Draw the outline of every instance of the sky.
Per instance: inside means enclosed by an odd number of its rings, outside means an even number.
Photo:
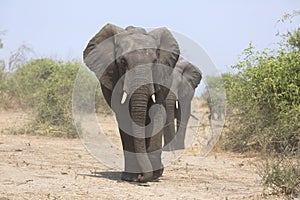
[[[3,49],[0,49],[0,58],[7,62],[9,57],[19,46],[25,44],[34,50],[33,58],[45,57],[66,60],[82,60],[82,53],[88,41],[107,23],[112,23],[123,28],[130,25],[139,26],[148,28],[165,27],[184,35],[195,42],[203,48],[215,65],[217,69],[223,72],[231,70],[230,66],[238,61],[238,57],[244,49],[248,47],[250,42],[259,49],[273,46],[279,38],[275,36],[277,32],[283,33],[296,27],[296,24],[300,24],[299,17],[295,18],[296,22],[283,24],[277,22],[285,14],[300,8],[300,0],[246,0],[242,1],[234,0],[212,0],[208,1],[200,0],[181,1],[173,0],[158,0],[144,1],[138,0],[116,1],[97,1],[87,0],[83,1],[69,0],[53,0],[49,1],[31,0],[1,0],[0,25],[0,32],[6,32],[0,36],[4,45]]]

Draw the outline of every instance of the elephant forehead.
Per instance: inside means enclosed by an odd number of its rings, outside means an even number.
[[[119,48],[122,52],[123,53],[125,53],[141,49],[157,49],[158,45],[156,41],[151,35],[145,34],[121,34],[116,37],[116,43]]]
[[[156,51],[153,49],[138,49],[140,50],[135,50],[124,54],[127,59],[128,64],[131,66],[140,64],[153,63],[153,60],[156,59]]]

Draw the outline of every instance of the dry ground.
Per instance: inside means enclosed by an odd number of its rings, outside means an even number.
[[[120,171],[108,168],[87,152],[80,139],[70,139],[54,138],[20,135],[8,135],[5,130],[10,127],[18,127],[25,123],[28,118],[23,112],[0,112],[0,157],[0,199],[117,199],[224,199],[265,199],[262,195],[263,189],[260,184],[260,178],[255,172],[255,168],[251,163],[255,161],[255,158],[247,157],[241,155],[235,154],[212,152],[202,159],[194,148],[187,151],[177,160],[173,164],[166,167],[163,177],[157,182],[152,182],[147,185],[142,185],[120,181]],[[273,195],[266,198],[269,199],[276,199]],[[112,119],[105,121],[113,123]],[[111,123],[110,127],[114,127]]]

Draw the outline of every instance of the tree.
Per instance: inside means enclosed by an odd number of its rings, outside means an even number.
[[[3,47],[2,37],[1,39],[0,37],[0,49],[4,48]],[[0,36],[1,38],[4,34],[5,36],[5,31],[0,31]]]
[[[34,52],[28,45],[24,44],[23,44],[14,52],[13,52],[9,58],[8,65],[8,69],[10,72],[14,72],[14,71],[25,64],[28,60],[28,55],[33,54]]]

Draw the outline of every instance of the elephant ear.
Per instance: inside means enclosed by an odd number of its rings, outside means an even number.
[[[189,82],[193,89],[195,89],[199,84],[202,78],[202,74],[200,70],[195,66],[189,62],[180,62],[182,63],[178,63],[176,67],[181,68],[182,72],[182,74],[188,82]]]
[[[171,33],[167,28],[159,28],[149,32],[150,36],[151,34],[157,42],[157,52],[158,58],[157,63],[162,65],[165,66],[169,66],[166,68],[162,68],[160,67],[155,70],[153,70],[153,77],[154,83],[161,83],[165,86],[167,86],[168,87],[163,87],[159,84],[154,85],[156,94],[160,94],[160,98],[164,99],[166,98],[172,83],[172,72],[178,60],[180,53],[179,46],[176,40]]]
[[[151,35],[155,38],[158,43],[158,51],[159,57],[158,62],[161,64],[166,65],[172,68],[174,68],[178,60],[178,58],[180,54],[179,46],[176,40],[170,31],[166,28],[158,28],[148,33]]]
[[[103,85],[108,89],[112,91],[114,86],[116,83],[120,75],[116,65],[114,61],[115,57],[114,53],[115,51],[114,36],[124,31],[125,30],[121,28],[112,24],[107,24],[91,39],[87,45],[83,53],[83,58],[86,65],[94,72],[101,83]]]

